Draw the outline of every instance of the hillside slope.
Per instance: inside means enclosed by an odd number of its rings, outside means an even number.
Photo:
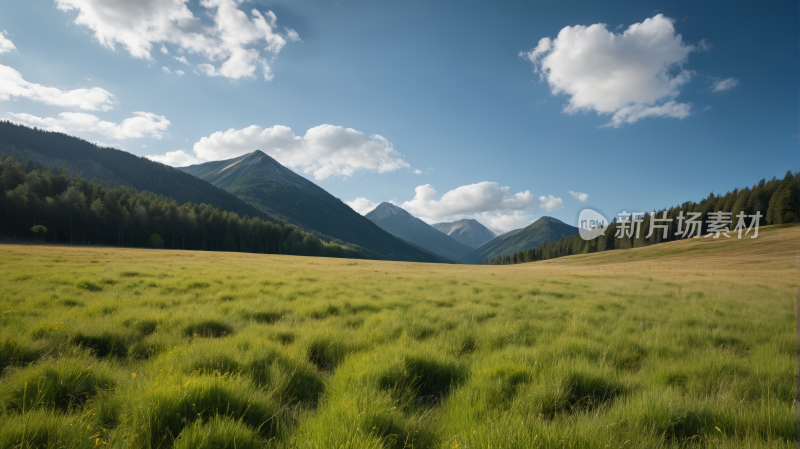
[[[397,206],[384,202],[365,216],[367,218],[386,231],[395,236],[408,241],[447,259],[455,260],[472,249],[441,232]]]
[[[222,208],[240,215],[260,216],[266,219],[276,220],[246,202],[223,190],[182,171],[118,149],[98,146],[87,141],[61,133],[42,131],[0,120],[0,152],[29,159],[46,165],[52,168],[60,166],[65,168],[70,176],[80,173],[89,180],[95,178],[122,186],[132,187],[141,191],[148,191],[175,199],[180,204],[190,201],[194,203],[203,203]]]
[[[484,260],[512,254],[519,251],[537,247],[546,241],[555,241],[561,238],[578,234],[578,228],[551,217],[541,217],[530,225],[522,229],[504,234],[484,244],[461,257],[458,261],[473,264],[479,263]]]
[[[366,218],[362,216],[340,200],[312,182],[288,169],[263,152],[257,150],[252,153],[228,160],[210,162],[181,168],[184,172],[198,177],[236,196],[309,231],[315,231],[358,246],[372,252],[376,258],[424,262],[442,262],[438,257],[414,247],[388,233]]]
[[[474,249],[498,236],[476,220],[472,219],[463,219],[457,221],[446,223],[437,223],[430,226],[449,236],[459,242],[469,247]]]

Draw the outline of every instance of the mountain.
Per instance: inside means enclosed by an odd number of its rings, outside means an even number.
[[[470,251],[471,248],[446,235],[397,206],[384,202],[364,216],[383,229],[391,234],[428,250],[446,259],[455,260]]]
[[[69,175],[80,174],[90,180],[94,178],[118,185],[147,191],[175,199],[180,205],[189,201],[199,204],[203,203],[222,208],[240,215],[259,216],[270,221],[277,221],[275,217],[271,217],[233,195],[202,180],[176,169],[124,151],[99,146],[81,139],[61,133],[45,131],[14,124],[6,121],[0,121],[0,151],[8,155],[22,157],[54,168],[59,166],[64,167]]]
[[[459,262],[474,264],[480,263],[484,260],[512,254],[519,251],[540,246],[545,241],[553,242],[562,238],[578,234],[578,228],[551,217],[541,217],[530,225],[522,229],[504,234],[482,245],[459,258]]]
[[[356,245],[372,253],[371,257],[386,259],[425,262],[442,262],[437,256],[410,245],[387,232],[314,183],[288,169],[263,152],[257,150],[252,153],[228,160],[211,162],[179,168],[185,172],[204,180],[260,208],[308,231],[319,233]]]
[[[473,219],[464,219],[447,223],[437,223],[430,226],[449,236],[461,243],[471,248],[476,248],[498,236],[497,235],[477,221]]]

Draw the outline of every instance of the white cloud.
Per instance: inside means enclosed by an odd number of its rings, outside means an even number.
[[[168,152],[163,155],[147,155],[145,157],[151,160],[162,163],[166,165],[177,167],[181,167],[201,163],[198,159],[182,150],[176,150],[178,151]]]
[[[374,203],[366,198],[360,197],[350,201],[345,201],[345,205],[346,204],[361,215],[365,215],[370,212],[378,206],[378,203]]]
[[[515,212],[511,214],[505,214],[495,215],[485,214],[485,216],[476,218],[480,221],[485,222],[485,225],[494,231],[500,234],[516,229],[519,229],[525,227],[533,222],[533,217],[520,212]]]
[[[16,48],[12,41],[6,37],[9,34],[3,29],[1,34],[0,32],[0,54],[9,52],[12,50],[16,49]]]
[[[298,33],[293,29],[289,29],[291,28],[284,27],[285,30],[287,34],[287,38],[291,41],[296,42],[303,42],[300,37]]]
[[[161,53],[166,54],[164,55],[169,55],[169,52],[167,48],[162,44],[160,49]]]
[[[581,202],[585,202],[588,199],[589,195],[585,193],[581,192],[579,192],[569,191],[570,194]]]
[[[599,114],[613,114],[612,120],[608,125],[618,127],[645,117],[672,117],[682,119],[691,113],[691,105],[674,102],[681,86],[690,81],[694,72],[683,68],[690,53],[699,48],[683,43],[681,35],[676,33],[672,20],[660,14],[632,25],[621,33],[610,32],[605,24],[568,26],[562,29],[555,39],[542,38],[536,47],[524,55],[534,64],[534,71],[547,81],[553,94],[566,94],[570,99],[563,112],[570,113],[593,110]]]
[[[691,105],[683,103],[677,103],[672,101],[663,104],[652,106],[637,104],[622,108],[615,113],[611,122],[602,127],[612,126],[617,128],[625,124],[630,124],[634,123],[640,119],[650,117],[671,117],[681,119],[691,115]]]
[[[176,60],[186,65],[189,65],[189,63],[185,57],[186,56],[182,56],[178,57],[172,57]]]
[[[216,132],[194,144],[194,151],[197,157],[206,160],[223,160],[249,153],[259,149],[285,165],[313,175],[317,179],[324,179],[331,176],[352,176],[356,170],[372,170],[381,173],[409,167],[402,157],[388,140],[377,134],[369,136],[350,128],[346,128],[326,124],[309,129],[304,136],[298,136],[288,127],[277,125],[270,128],[265,128],[255,125],[239,130],[230,129],[224,132]]]
[[[534,197],[529,191],[509,193],[509,187],[503,187],[495,182],[481,182],[474,184],[461,186],[444,194],[439,200],[435,200],[436,190],[429,184],[418,186],[415,190],[415,197],[410,201],[405,202],[400,206],[413,214],[427,221],[445,221],[461,218],[466,215],[490,212],[497,213],[504,213],[510,211],[521,211],[531,208],[534,203]]]
[[[436,217],[421,215],[418,209],[410,208],[406,206],[411,202],[400,204],[395,200],[389,200],[388,202],[403,208],[413,215],[430,224],[438,222],[455,220],[465,218],[475,219],[495,232],[501,234],[514,229],[518,229],[526,226],[533,221],[533,217],[528,215],[521,211],[513,211],[510,213],[506,213],[494,211],[478,212],[463,214],[458,214],[442,217]],[[360,197],[350,201],[345,201],[345,203],[361,215],[365,215],[375,209],[379,203],[373,202],[366,198]]]
[[[412,173],[416,175],[420,175],[424,173],[421,170],[417,169],[413,170]]]
[[[174,72],[168,67],[162,67],[162,71],[167,74],[173,74],[173,73],[179,76],[179,77],[184,75],[186,73],[182,70],[175,70]]]
[[[196,66],[199,71],[204,74],[210,77],[215,77],[222,76],[216,69],[213,65],[203,63]],[[196,69],[194,73],[199,73]]]
[[[12,96],[25,98],[50,105],[94,111],[98,110],[107,111],[113,109],[113,95],[102,88],[93,88],[89,89],[83,88],[66,91],[29,82],[23,79],[21,74],[11,67],[0,65],[0,100],[8,101]]]
[[[715,81],[712,86],[712,91],[717,92],[726,91],[738,85],[740,81],[736,78],[731,77],[731,78],[724,79]]]
[[[300,40],[295,30],[286,30],[287,38],[276,33],[277,17],[270,11],[263,13],[255,9],[250,10],[250,15],[238,8],[242,0],[200,0],[200,6],[206,9],[200,16],[209,15],[214,24],[205,24],[189,10],[186,4],[189,0],[142,0],[138,1],[78,0],[56,0],[58,8],[66,12],[77,11],[75,23],[90,28],[101,45],[113,51],[118,43],[125,48],[132,57],[143,59],[153,59],[151,53],[154,44],[161,44],[162,51],[168,52],[166,45],[175,45],[178,50],[203,56],[211,63],[220,64],[213,71],[203,70],[206,74],[234,79],[252,78],[257,68],[261,66],[265,79],[270,80],[272,76],[269,65],[289,40]]]
[[[47,130],[68,133],[79,133],[86,132],[97,133],[107,137],[119,140],[123,139],[149,137],[160,139],[165,132],[170,123],[165,117],[146,112],[134,112],[134,117],[126,119],[120,124],[104,121],[91,114],[71,112],[59,113],[58,118],[42,118],[23,113],[8,113],[12,121],[31,126],[39,127]]]
[[[543,196],[539,197],[539,201],[540,203],[539,207],[544,210],[549,211],[553,211],[564,207],[563,202],[561,198],[557,198],[552,195],[548,195],[547,197]]]

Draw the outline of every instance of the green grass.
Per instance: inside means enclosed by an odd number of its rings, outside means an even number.
[[[0,448],[82,447],[171,448],[442,448],[572,448],[787,447],[794,438],[794,387],[796,255],[800,247],[800,227],[765,227],[756,241],[689,241],[512,266],[459,266],[198,252],[9,245],[0,247]]]

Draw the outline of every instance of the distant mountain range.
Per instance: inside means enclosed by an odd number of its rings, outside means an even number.
[[[405,242],[387,232],[317,185],[282,165],[262,151],[257,150],[252,153],[233,159],[211,162],[180,168],[180,170],[206,181],[269,213],[277,216],[306,230],[354,244],[370,253],[374,258],[423,262],[442,262],[439,257]]]
[[[395,236],[408,241],[446,259],[454,261],[472,249],[447,235],[435,229],[430,225],[412,215],[400,207],[384,202],[379,205],[372,211],[366,214],[367,218],[386,231]]]
[[[71,176],[80,173],[84,176],[169,197],[182,204],[186,202],[203,203],[244,216],[259,217],[272,222],[295,225],[323,239],[355,247],[371,258],[423,262],[457,262],[474,264],[539,246],[545,241],[553,241],[578,234],[578,229],[550,217],[542,217],[528,227],[497,236],[475,220],[462,220],[430,226],[398,207],[384,203],[364,217],[317,185],[282,165],[259,150],[237,158],[195,165],[177,169],[117,149],[102,147],[69,135],[30,128],[0,120],[0,152],[29,159],[53,167],[63,166]]]
[[[501,235],[460,257],[458,261],[470,264],[476,264],[488,259],[493,259],[499,256],[511,255],[516,252],[537,247],[546,241],[552,242],[560,239],[578,234],[578,228],[551,217],[541,217],[530,225],[524,228]]]
[[[464,219],[447,223],[437,223],[430,226],[449,236],[461,243],[471,248],[476,248],[498,236],[476,220],[472,219]]]

